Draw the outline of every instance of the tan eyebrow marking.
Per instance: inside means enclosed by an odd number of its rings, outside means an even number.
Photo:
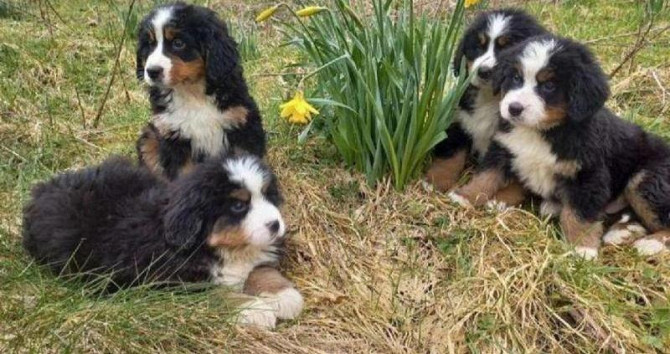
[[[545,82],[550,80],[554,78],[555,74],[553,70],[549,69],[543,69],[536,75],[537,81],[541,83],[541,82]]]
[[[480,32],[478,35],[478,37],[479,41],[482,46],[486,45],[486,44],[488,40],[487,36],[483,33]]]
[[[510,41],[510,40],[509,36],[504,35],[497,38],[496,41],[500,47],[506,46]]]
[[[173,40],[179,32],[176,28],[172,27],[165,27],[164,31],[164,35],[166,40]]]
[[[251,198],[251,193],[247,190],[242,188],[232,191],[230,194],[231,197],[237,199],[241,201],[248,202]]]

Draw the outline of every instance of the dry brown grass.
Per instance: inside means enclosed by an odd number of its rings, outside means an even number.
[[[217,293],[180,296],[138,293],[115,299],[91,299],[76,286],[64,283],[30,264],[20,245],[20,208],[31,184],[60,170],[94,163],[113,153],[132,153],[132,145],[139,128],[149,116],[145,95],[133,77],[134,61],[132,44],[122,52],[120,77],[112,88],[100,129],[81,125],[81,110],[87,120],[93,118],[111,66],[115,32],[106,32],[109,25],[118,22],[108,3],[71,5],[57,4],[68,26],[56,23],[52,35],[41,21],[0,21],[0,35],[8,41],[0,44],[0,58],[7,59],[9,52],[17,52],[19,68],[0,77],[0,126],[0,197],[7,201],[0,209],[0,351],[18,347],[28,351],[121,352],[176,352],[311,353],[618,352],[661,352],[670,346],[670,255],[641,258],[628,248],[605,247],[598,262],[586,262],[572,257],[555,224],[538,218],[531,207],[502,212],[462,210],[450,204],[445,195],[428,191],[418,181],[399,194],[387,182],[370,189],[359,175],[343,167],[328,140],[313,136],[305,146],[295,142],[300,129],[277,119],[277,104],[294,89],[289,82],[272,75],[298,59],[288,48],[278,48],[281,38],[272,24],[257,27],[261,57],[246,64],[246,70],[270,134],[270,161],[279,175],[286,199],[284,212],[291,229],[290,253],[282,267],[306,298],[306,309],[298,319],[281,324],[275,332],[230,327],[226,310],[214,305]],[[549,27],[566,35],[595,42],[591,45],[608,71],[615,67],[635,38],[622,35],[635,30],[631,0],[604,1],[559,6],[543,0],[523,3]],[[670,139],[668,108],[670,81],[670,33],[665,33],[612,82],[614,98],[607,104],[619,113]],[[238,2],[222,0],[208,2],[212,7],[247,22],[271,1]],[[8,60],[0,63],[0,70],[9,69]],[[670,23],[667,14],[657,26]],[[420,1],[427,9],[435,1]]]

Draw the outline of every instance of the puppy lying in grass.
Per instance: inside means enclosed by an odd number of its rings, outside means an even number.
[[[210,282],[231,287],[257,297],[242,306],[238,322],[272,328],[278,319],[293,319],[302,311],[303,297],[275,268],[282,255],[286,229],[278,207],[282,200],[275,175],[257,157],[239,156],[214,159],[195,166],[193,172],[167,184],[161,178],[123,158],[111,158],[98,166],[61,174],[46,182],[40,183],[33,188],[32,197],[24,209],[24,248],[41,264],[48,265],[54,272],[64,275],[77,275],[89,281],[105,277],[109,280],[108,291],[144,284],[164,286],[198,282]]]

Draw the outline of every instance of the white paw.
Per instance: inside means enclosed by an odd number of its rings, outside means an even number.
[[[302,310],[304,305],[304,301],[302,295],[294,288],[288,288],[283,290],[272,296],[273,301],[276,301],[276,314],[278,318],[283,319],[293,319],[297,317]]]
[[[260,298],[257,298],[246,303],[241,306],[241,310],[239,313],[237,322],[241,325],[254,326],[266,329],[274,329],[277,321],[276,306]]]
[[[449,199],[460,206],[465,207],[472,207],[472,204],[464,197],[460,195],[455,192],[450,192],[448,195]]]
[[[435,191],[434,185],[431,183],[425,180],[424,179],[421,183],[422,187],[423,187],[424,191],[428,192],[432,192],[431,193]]]
[[[666,249],[665,245],[661,242],[655,239],[647,238],[643,238],[633,243],[634,248],[636,248],[639,254],[646,256],[656,254],[665,251]]]
[[[562,205],[559,203],[554,202],[546,200],[543,200],[540,207],[540,215],[543,217],[548,217],[552,218],[559,217],[562,209]]]
[[[605,244],[616,245],[620,245],[625,243],[629,241],[633,237],[633,233],[626,229],[620,229],[618,230],[611,230],[606,233],[603,237],[603,241]]]
[[[598,248],[588,247],[579,246],[574,249],[575,254],[581,257],[586,260],[592,260],[597,258],[598,256]]]
[[[491,200],[486,203],[486,208],[489,210],[493,211],[502,212],[508,209],[509,207],[506,203],[499,201],[495,200]]]

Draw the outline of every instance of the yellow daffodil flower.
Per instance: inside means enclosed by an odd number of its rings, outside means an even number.
[[[465,8],[468,8],[474,5],[475,5],[481,1],[482,0],[465,0],[465,5],[464,3]]]
[[[279,5],[275,5],[263,11],[256,17],[255,21],[259,23],[264,21],[268,19],[274,15],[274,14],[278,9],[281,5],[280,3]]]
[[[302,91],[298,91],[292,99],[284,104],[280,105],[281,113],[281,118],[287,118],[290,123],[299,124],[307,124],[312,118],[312,114],[317,115],[320,113],[304,99],[304,95]]]
[[[297,15],[301,17],[308,17],[328,9],[326,7],[314,6],[310,6],[296,12]]]

